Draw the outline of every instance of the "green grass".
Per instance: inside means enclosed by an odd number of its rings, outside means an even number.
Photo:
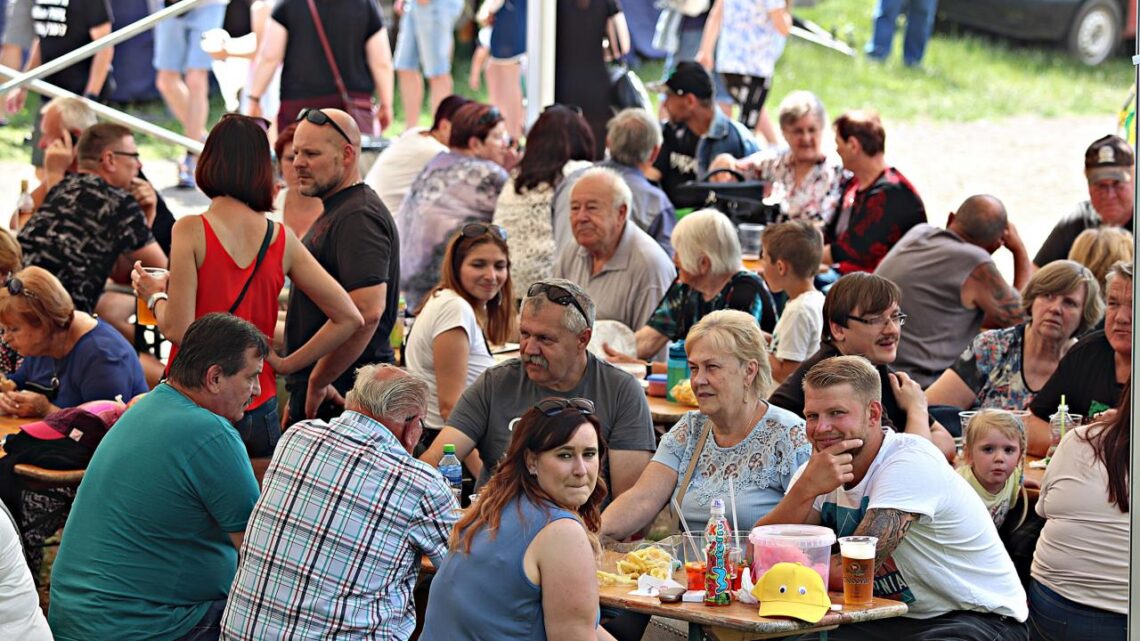
[[[775,105],[790,91],[809,88],[822,98],[832,115],[854,108],[874,107],[888,120],[968,121],[1023,115],[1050,116],[1115,114],[1132,82],[1132,65],[1123,53],[1092,69],[1072,60],[1062,49],[1045,44],[1024,44],[941,26],[930,42],[922,69],[909,69],[900,64],[901,28],[892,58],[885,64],[870,63],[860,54],[852,59],[811,43],[792,39],[779,62],[769,105]],[[860,50],[870,35],[872,2],[868,0],[821,0],[816,7],[796,9],[796,14],[840,35]],[[0,160],[26,159],[23,138],[30,129],[31,117],[27,111],[11,119],[12,126],[0,128]],[[466,86],[470,64],[470,44],[458,45],[454,70],[456,91],[469,97],[486,100],[485,86],[475,93]],[[179,130],[176,121],[168,114],[161,101],[118,107],[170,129]],[[154,158],[177,158],[178,148],[141,136],[140,141],[144,155]],[[661,62],[651,61],[638,68],[642,79],[657,79],[661,73]],[[395,121],[389,135],[402,131],[403,111],[397,98]],[[220,99],[211,102],[211,123],[223,112]],[[426,108],[419,121],[423,124],[431,123]]]

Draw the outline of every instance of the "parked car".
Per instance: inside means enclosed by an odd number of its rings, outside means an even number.
[[[1020,40],[1035,41],[1048,41],[1063,45],[1076,58],[1088,65],[1098,65],[1116,51],[1124,39],[1133,37],[1136,32],[1136,4],[1129,0],[939,0],[938,16],[946,21]]]

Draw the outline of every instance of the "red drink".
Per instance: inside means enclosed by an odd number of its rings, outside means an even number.
[[[687,562],[685,566],[687,581],[687,590],[703,590],[705,587],[706,564],[702,562]]]

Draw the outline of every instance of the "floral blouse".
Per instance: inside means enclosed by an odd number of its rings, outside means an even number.
[[[833,156],[826,156],[813,166],[800,185],[795,184],[795,167],[791,150],[763,150],[749,158],[753,165],[752,178],[770,181],[772,190],[768,199],[780,201],[785,220],[826,222],[836,208],[841,192],[841,186],[845,173],[840,160]]]
[[[789,487],[794,473],[811,456],[811,446],[806,437],[804,420],[784,409],[768,404],[767,411],[745,439],[731,447],[723,448],[716,444],[715,435],[710,434],[702,449],[688,489],[682,501],[681,509],[691,530],[700,531],[708,521],[712,498],[723,498],[728,505],[729,493],[728,481],[732,478],[739,520],[737,529],[748,530],[780,501]],[[676,471],[679,485],[687,470],[701,433],[709,419],[698,411],[689,411],[662,439],[653,460]]]
[[[973,408],[1019,409],[1028,407],[1036,393],[1026,385],[1023,374],[1023,357],[1024,335],[1026,326],[1024,323],[1012,327],[986,331],[977,335],[951,368],[976,395]]]

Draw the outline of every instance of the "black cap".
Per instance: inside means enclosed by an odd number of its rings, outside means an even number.
[[[648,87],[655,92],[668,91],[678,95],[691,94],[700,99],[711,99],[714,95],[714,85],[712,76],[703,66],[694,61],[681,61],[665,83],[657,83]]]
[[[1134,153],[1130,145],[1123,139],[1114,135],[1107,135],[1093,142],[1086,151],[1085,158],[1085,170],[1086,176],[1090,183],[1102,180],[1117,180],[1125,182],[1131,179],[1131,168],[1134,162]]]

